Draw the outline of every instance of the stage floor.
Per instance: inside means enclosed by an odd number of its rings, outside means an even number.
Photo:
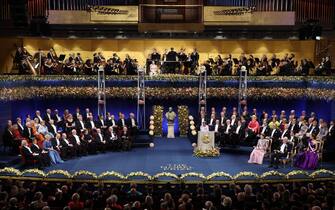
[[[142,171],[154,175],[160,172],[171,172],[177,175],[190,172],[202,173],[207,176],[212,173],[222,171],[231,175],[235,175],[242,171],[254,172],[260,175],[265,172],[273,170],[273,168],[268,168],[269,160],[266,158],[264,165],[256,165],[247,163],[251,149],[245,147],[231,151],[223,151],[219,157],[211,158],[199,158],[193,156],[193,149],[190,142],[187,138],[177,138],[172,140],[164,138],[154,138],[155,148],[135,148],[131,151],[127,152],[109,152],[104,154],[92,155],[69,160],[64,163],[49,167],[44,170],[47,171],[58,169],[66,170],[73,173],[79,170],[85,170],[100,174],[106,171],[116,171],[125,175],[131,172]],[[298,169],[288,165],[285,168],[281,166],[277,171],[285,173]],[[323,163],[322,168],[331,170],[335,170],[335,164],[331,163]]]

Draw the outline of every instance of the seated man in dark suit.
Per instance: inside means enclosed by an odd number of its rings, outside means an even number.
[[[31,124],[30,122],[27,122],[23,132],[23,136],[28,139],[29,142],[33,142],[31,141],[36,137],[34,137],[32,129]]]
[[[97,146],[97,148],[99,151],[104,153],[105,152],[107,147],[107,143],[101,131],[102,130],[98,128],[98,129],[95,130],[96,132],[94,139],[94,141]]]
[[[38,140],[34,139],[32,144],[31,144],[30,148],[33,153],[39,154],[41,160],[43,164],[41,165],[45,166],[49,166],[51,165],[51,161],[48,151],[43,150],[43,149],[38,146],[37,141]]]
[[[122,150],[121,149],[122,145],[121,144],[120,140],[119,140],[117,135],[114,131],[114,128],[111,126],[110,125],[107,131],[106,130],[105,138],[109,148],[114,151]]]
[[[61,135],[60,133],[56,133],[54,137],[50,139],[53,149],[57,151],[63,159],[66,159],[67,155],[67,150],[66,148],[62,146],[61,141]]]
[[[13,127],[11,119],[10,121],[9,119],[3,133],[3,140],[4,152],[6,148],[7,147],[11,147],[13,152],[18,151],[18,149],[20,145],[14,145],[14,137],[12,131],[12,127]],[[20,141],[15,141],[18,142]]]
[[[102,115],[100,115],[98,120],[97,120],[95,124],[96,124],[96,127],[101,129],[103,132],[104,134],[104,132],[107,128],[107,124],[104,119]]]
[[[138,131],[138,127],[137,120],[136,121],[134,113],[130,113],[129,116],[128,120],[127,120],[126,124],[129,129],[129,134],[134,137],[135,136],[136,136]]]
[[[67,137],[66,133],[62,133],[62,137],[60,142],[61,142],[62,147],[66,152],[67,156],[65,157],[74,157],[76,153],[75,149],[73,144],[71,144]]]
[[[118,126],[120,131],[123,129],[124,126],[125,128],[126,124],[125,115],[122,113],[119,114],[119,119],[117,123]]]
[[[69,140],[71,144],[72,144],[76,152],[77,156],[85,155],[87,154],[87,150],[86,145],[82,144],[80,137],[77,134],[77,132],[74,128],[71,132],[72,135],[70,136]]]
[[[43,166],[43,161],[41,161],[41,158],[39,154],[37,153],[32,152],[31,148],[29,147],[27,142],[26,140],[22,140],[21,151],[22,154],[26,161],[26,163],[29,162],[36,162],[39,169],[40,168],[44,168],[45,166],[44,164]]]
[[[288,154],[288,153],[291,149],[290,143],[289,145],[288,143],[288,139],[289,138],[285,137],[282,139],[282,143],[277,151],[277,149],[276,149],[272,152],[271,157],[270,167],[274,166],[275,170],[276,168],[277,170],[280,159],[281,158],[286,158]]]
[[[215,133],[215,144],[218,144],[216,145],[220,144],[222,136],[222,131],[223,133],[222,126],[220,123],[220,121],[218,118],[215,122],[214,126],[213,126],[209,128],[211,130],[209,131],[214,131]]]
[[[128,129],[126,126],[124,128],[123,126],[122,132],[121,130],[120,136],[122,147],[124,151],[129,151],[131,148],[132,144],[132,140],[129,134]]]
[[[231,142],[233,146],[239,145],[245,138],[245,128],[242,123],[241,120],[238,120],[236,126],[233,126],[232,131]]]
[[[48,131],[52,134],[53,137],[57,134],[58,130],[56,125],[54,124],[54,120],[51,119],[49,122],[48,126],[46,127],[48,127]]]
[[[232,142],[231,143],[231,138],[232,130],[231,121],[228,119],[225,124],[222,129],[223,133],[222,136],[223,134],[222,143],[221,141],[221,146],[223,146],[227,144],[231,144]]]
[[[93,154],[95,154],[97,149],[97,146],[94,140],[93,139],[92,135],[89,133],[87,129],[85,129],[82,134],[81,137],[81,142],[85,145],[86,145],[88,153]]]
[[[83,132],[86,128],[85,122],[83,120],[82,115],[78,115],[77,118],[76,122],[75,120],[75,125],[77,132],[78,133],[79,133]]]

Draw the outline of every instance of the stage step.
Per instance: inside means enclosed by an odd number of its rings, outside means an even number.
[[[152,138],[148,135],[148,131],[141,130],[136,137],[136,138],[133,143],[133,147],[149,147],[149,144],[152,143]]]

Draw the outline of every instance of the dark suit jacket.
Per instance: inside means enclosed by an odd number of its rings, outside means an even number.
[[[291,124],[289,127],[290,132],[291,131],[293,127],[293,130],[294,134],[298,133],[300,129],[298,123],[294,124]]]
[[[126,123],[127,127],[131,128],[132,127],[131,118],[128,118],[126,121]],[[139,126],[138,125],[137,121],[138,120],[134,119],[135,123],[135,127]]]
[[[32,153],[25,147],[21,147],[21,151],[23,155],[26,159],[32,159],[33,157],[33,153]]]
[[[120,118],[117,122],[118,127],[123,127],[122,124],[122,122]],[[127,126],[127,123],[125,118],[124,121],[125,126]]]
[[[29,139],[33,139],[34,137],[32,133],[32,129],[30,128],[30,135],[29,133],[28,129],[29,130],[28,126],[27,128],[26,126],[23,132],[23,136]]]
[[[313,126],[311,128],[307,130],[307,134],[308,132],[309,134],[312,129],[314,130],[312,131],[312,135],[317,135],[319,132],[319,127],[317,126],[313,129]]]
[[[104,126],[107,126],[107,122],[103,120],[103,124],[100,120],[100,119],[95,122],[95,126],[98,128],[101,128],[103,125],[104,122]]]
[[[38,153],[39,155],[42,151],[42,149],[41,148],[36,146],[37,145],[32,144],[30,148],[33,153]]]
[[[266,126],[265,130],[263,134],[266,136],[269,136],[270,134],[271,129],[270,128],[269,126]],[[260,134],[262,134],[263,128],[263,127],[264,126],[260,127]]]
[[[75,125],[77,132],[80,132],[81,130],[86,128],[86,125],[84,121],[82,121],[83,125],[83,127],[80,122],[81,121],[76,120],[78,121],[75,121]]]
[[[12,143],[14,139],[13,135],[12,134],[9,130],[8,126],[6,126],[6,127],[3,134],[3,141],[5,146],[10,146]]]

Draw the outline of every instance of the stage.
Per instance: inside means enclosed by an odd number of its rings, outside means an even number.
[[[262,165],[251,164],[247,163],[252,147],[242,147],[234,149],[222,149],[220,157],[208,158],[193,157],[193,149],[190,141],[186,138],[167,139],[165,138],[156,138],[154,140],[155,148],[135,148],[128,152],[110,152],[102,154],[86,156],[66,161],[65,163],[50,167],[45,169],[45,172],[61,169],[69,172],[73,174],[77,171],[84,170],[92,172],[98,175],[106,171],[115,171],[120,173],[126,175],[132,172],[142,171],[150,175],[154,175],[161,172],[170,172],[178,175],[192,172],[201,173],[207,176],[215,172],[225,172],[233,176],[241,172],[247,171],[255,173],[259,175],[275,169],[269,167],[269,158],[265,159],[265,163]],[[289,163],[285,167],[281,166],[276,171],[286,174],[294,170],[298,170],[298,168],[291,167]],[[323,163],[321,168],[331,170],[335,169],[335,164],[327,163]],[[306,171],[310,173],[314,171]]]

